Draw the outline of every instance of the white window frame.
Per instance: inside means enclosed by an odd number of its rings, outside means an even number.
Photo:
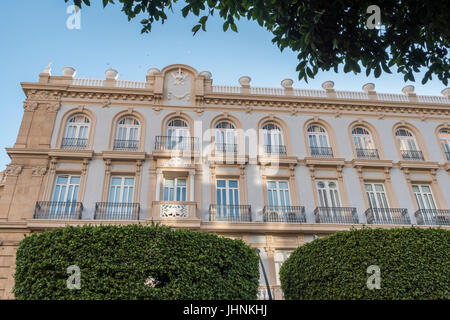
[[[366,128],[359,126],[357,126],[353,128],[352,133],[353,142],[355,146],[355,149],[376,149],[375,146],[374,141],[370,132]]]
[[[266,181],[267,191],[268,207],[275,207],[279,206],[282,207],[286,207],[291,206],[291,198],[289,180],[275,180],[271,179]],[[275,183],[275,188],[270,187],[270,183]],[[284,188],[279,185],[282,183],[288,185]]]
[[[431,185],[427,184],[412,184],[412,187],[415,198],[419,209],[434,210],[436,209],[436,202],[435,202],[432,190]],[[429,189],[429,192],[423,190],[425,186]],[[418,191],[415,190],[417,187]]]
[[[450,129],[441,129],[438,134],[439,140],[444,152],[450,153]]]
[[[267,122],[269,123],[265,123],[262,127],[263,135],[263,140],[264,146],[284,146],[284,141],[283,132],[280,126],[277,124],[273,122]]]
[[[178,202],[185,202],[187,198],[187,178],[185,177],[166,177],[168,178],[164,178],[163,193],[163,201]],[[168,186],[167,182],[170,180],[174,181],[172,186]],[[184,185],[180,182],[184,180]],[[166,189],[167,191],[167,198],[166,195]],[[180,195],[180,197],[177,196]]]
[[[134,117],[129,116],[125,116],[120,119],[117,123],[116,136],[116,140],[129,141],[139,141],[140,133],[140,121]],[[134,122],[132,123],[126,123],[130,121],[130,120]],[[124,123],[122,124],[119,122],[123,121]],[[122,133],[125,132],[125,134]]]
[[[133,203],[135,189],[135,185],[136,181],[134,176],[111,176],[109,191],[108,196],[108,202],[115,203]],[[113,179],[121,179],[120,185],[113,185]],[[126,179],[133,179],[133,184],[131,185],[125,184]],[[117,197],[117,190],[112,193],[112,189],[119,189],[118,200]]]
[[[389,208],[389,202],[385,191],[384,184],[380,183],[365,183],[364,185],[370,208],[380,209],[384,209]],[[377,189],[380,185],[382,189],[383,190],[377,190]],[[370,186],[371,190],[368,190],[367,186]]]
[[[338,181],[334,180],[326,180],[320,179],[315,181],[316,185],[316,189],[318,194],[319,206],[324,207],[341,207],[342,202],[341,199],[339,189]],[[331,188],[330,186],[331,182],[335,184],[335,188]],[[324,184],[324,189],[319,186],[320,182]]]
[[[403,151],[420,151],[415,137],[413,133],[408,129],[404,128],[400,128],[396,130],[395,135],[399,145],[400,150]]]
[[[228,216],[233,216],[238,217],[240,210],[239,208],[240,204],[240,200],[239,179],[227,178],[216,178],[216,193],[217,211],[217,215],[225,217]],[[219,187],[219,181],[225,181],[225,187]],[[236,182],[236,187],[231,186],[231,182]],[[223,200],[225,194],[225,202]]]
[[[81,175],[68,175],[62,174],[56,176],[52,194],[52,201],[57,202],[76,202],[77,200],[81,179]],[[67,177],[67,184],[59,184],[57,179]],[[72,178],[78,178],[78,183],[72,183]],[[56,194],[58,189],[58,197]],[[65,194],[61,196],[61,193]]]
[[[313,124],[309,126],[308,125],[307,131],[308,137],[308,141],[310,148],[330,148],[330,146],[328,134],[325,128],[317,124]]]
[[[65,130],[63,138],[68,139],[88,139],[90,130],[90,119],[85,115],[81,114],[77,114],[72,116],[68,119],[66,123]],[[81,119],[82,117],[84,121],[80,121]],[[72,118],[75,121],[71,122]]]
[[[234,125],[234,124],[229,121],[221,121],[216,124],[215,129],[215,141],[216,151],[219,152],[223,152],[224,150],[219,146],[224,145],[233,145],[233,146],[237,144],[237,138],[236,129]],[[225,123],[227,125],[224,127]]]

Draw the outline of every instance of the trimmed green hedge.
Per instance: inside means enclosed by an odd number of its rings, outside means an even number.
[[[318,239],[297,248],[283,264],[280,271],[281,286],[286,299],[396,299],[450,299],[450,230],[432,228],[426,229],[413,227],[411,228],[375,229],[367,228],[336,233],[325,238]],[[374,273],[367,273],[367,268],[372,265],[377,265],[380,269],[381,288],[369,290],[367,286],[368,279]]]
[[[255,299],[257,294],[259,274],[257,253],[241,240],[234,240],[207,233],[184,230],[174,230],[164,226],[153,226],[130,225],[128,226],[95,226],[67,227],[32,235],[22,240],[17,252],[14,294],[17,299]],[[78,265],[81,273],[81,288],[69,290],[67,286],[68,273],[67,268],[72,265]],[[152,283],[147,282],[153,277]]]

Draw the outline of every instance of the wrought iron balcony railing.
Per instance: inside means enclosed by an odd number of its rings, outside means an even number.
[[[107,202],[97,202],[95,209],[94,219],[101,220],[139,220],[140,207],[139,203],[129,203]]]
[[[163,150],[192,151],[198,151],[199,144],[198,143],[198,137],[171,136],[155,136],[155,150]]]
[[[357,158],[366,159],[379,159],[378,149],[366,149],[356,148],[356,152]]]
[[[139,140],[123,140],[115,139],[114,142],[114,150],[125,151],[134,151],[138,150],[139,144]]]
[[[264,222],[274,222],[295,223],[306,223],[305,207],[301,206],[265,206],[263,210],[263,216]]]
[[[264,152],[265,154],[272,155],[287,155],[286,146],[282,145],[265,145],[263,146]]]
[[[332,158],[333,156],[333,152],[331,147],[310,147],[311,156],[314,157]]]
[[[450,161],[450,151],[446,151],[445,153],[446,157],[446,159]]]
[[[250,205],[223,205],[211,204],[209,210],[209,221],[217,221],[238,222],[251,222],[251,209]]]
[[[423,161],[424,159],[423,153],[421,151],[415,150],[401,150],[400,149],[403,160],[414,161]]]
[[[317,223],[323,223],[344,224],[358,224],[359,222],[357,214],[356,208],[352,207],[317,207],[314,211],[315,219]]]
[[[82,203],[78,202],[66,202],[44,201],[40,201],[36,203],[34,212],[33,219],[55,219],[62,220],[81,219],[83,208]]]
[[[367,223],[372,224],[382,224],[386,225],[399,224],[411,224],[410,218],[408,212],[406,208],[368,208],[365,212]]]
[[[418,224],[425,225],[445,225],[450,226],[450,210],[448,209],[420,209],[415,212],[416,219],[418,223]]]
[[[63,138],[61,144],[61,148],[64,149],[86,149],[87,147],[87,139],[75,138]]]
[[[215,146],[215,150],[217,153],[230,154],[237,154],[237,144],[218,143],[216,143]]]

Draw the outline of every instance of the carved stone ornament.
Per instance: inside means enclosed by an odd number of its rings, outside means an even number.
[[[41,166],[37,166],[39,167],[33,167],[32,170],[32,176],[43,176],[45,175],[47,171],[47,167]]]
[[[183,218],[188,216],[188,209],[186,205],[180,204],[161,204],[160,209],[160,216],[163,218]]]
[[[172,72],[171,74],[174,80],[174,85],[184,85],[184,81],[186,77],[186,74],[183,73],[180,67],[177,72]]]
[[[61,105],[59,101],[55,102],[52,102],[47,104],[47,111],[50,112],[57,112],[59,110],[60,106]]]
[[[38,107],[38,102],[34,101],[30,101],[26,100],[23,105],[24,111],[35,111]]]
[[[17,176],[22,172],[23,166],[21,165],[15,165],[11,164],[7,166],[5,170],[5,174],[9,176]]]

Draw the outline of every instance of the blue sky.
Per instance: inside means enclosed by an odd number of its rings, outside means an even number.
[[[251,76],[253,86],[280,87],[280,81],[285,78],[294,78],[294,87],[320,89],[323,81],[332,80],[338,90],[361,90],[363,83],[374,82],[378,92],[400,93],[401,88],[407,84],[414,84],[417,94],[439,95],[444,86],[437,78],[423,86],[418,82],[404,84],[402,75],[386,74],[377,79],[351,73],[322,72],[308,83],[298,80],[295,69],[297,64],[296,54],[288,50],[281,52],[271,41],[272,35],[254,22],[242,20],[237,23],[239,32],[223,32],[220,18],[208,18],[207,32],[199,31],[196,36],[192,35],[191,28],[197,22],[197,17],[182,18],[179,4],[164,25],[156,22],[150,34],[140,34],[140,18],[129,22],[118,5],[102,8],[101,1],[92,1],[92,6],[81,9],[81,30],[71,30],[66,27],[66,21],[70,15],[65,12],[68,6],[63,0],[15,0],[0,2],[0,39],[2,46],[0,53],[0,172],[11,161],[3,148],[13,146],[21,123],[25,96],[19,82],[34,82],[38,80],[38,75],[48,63],[52,60],[52,75],[60,75],[63,67],[70,66],[77,70],[77,77],[104,78],[104,71],[110,67],[119,71],[119,79],[145,81],[146,71],[151,67],[162,68],[168,64],[181,63],[191,65],[199,71],[207,70],[212,73],[214,84],[238,85],[238,78],[243,75]]]

